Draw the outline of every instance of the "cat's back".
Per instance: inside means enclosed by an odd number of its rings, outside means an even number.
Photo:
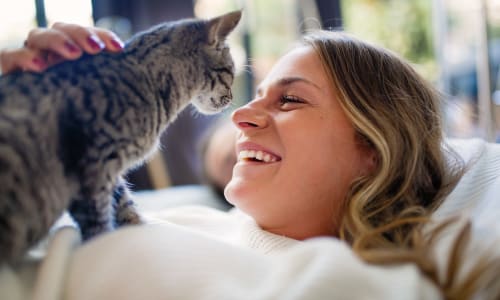
[[[85,54],[77,60],[71,61],[66,61],[53,66],[41,73],[29,72],[17,72],[5,75],[0,77],[0,100],[2,103],[6,99],[12,99],[17,97],[35,99],[40,97],[50,95],[55,100],[58,92],[63,91],[80,88],[88,88],[102,77],[109,76],[107,70],[112,70],[119,74],[119,66],[128,64],[124,54],[120,53],[103,53],[92,55]]]
[[[53,119],[57,113],[57,99],[60,92],[56,90],[51,90],[49,84],[44,84],[44,77],[49,77],[41,74],[22,72],[24,73],[16,73],[5,76],[0,76],[0,136],[10,135],[10,140],[16,138],[21,139],[24,133],[26,133],[28,128],[37,129],[37,131],[45,129],[52,123],[49,119]],[[16,135],[12,135],[13,131]]]
[[[0,118],[15,117],[21,117],[21,110],[30,115],[35,119],[40,113],[45,115],[47,108],[56,113],[80,96],[82,90],[91,93],[99,88],[99,80],[104,77],[106,68],[116,64],[116,60],[112,54],[103,53],[95,56],[85,55],[76,61],[68,61],[54,66],[41,73],[27,72],[18,72],[2,76],[0,76]]]
[[[0,164],[4,167],[1,171],[0,178],[4,183],[13,178],[12,173],[16,170],[23,170],[32,177],[35,183],[39,173],[50,173],[51,169],[57,166],[57,161],[59,144],[59,119],[60,105],[63,101],[61,89],[54,89],[51,84],[54,74],[50,72],[40,74],[36,73],[20,72],[0,77],[0,148]],[[19,174],[19,178],[26,177]]]
[[[22,101],[26,101],[26,99],[35,97],[34,92],[39,89],[38,84],[40,84],[40,78],[44,75],[30,72],[17,72],[1,76],[0,77],[0,105],[6,105],[10,103],[16,103],[15,99]]]

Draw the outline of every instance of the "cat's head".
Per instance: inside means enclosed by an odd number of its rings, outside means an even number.
[[[174,74],[178,78],[184,76],[183,83],[177,81],[174,88],[182,88],[175,94],[189,95],[188,100],[201,112],[207,114],[217,113],[229,105],[232,99],[231,88],[234,77],[234,63],[225,40],[230,32],[235,28],[241,17],[241,11],[235,11],[208,20],[196,19],[186,19],[175,22],[171,22],[159,25],[131,40],[131,44],[126,47],[137,56],[141,64],[149,70],[156,69],[157,78],[167,77],[165,74]]]
[[[232,99],[231,87],[234,77],[234,63],[230,53],[229,48],[225,42],[228,35],[236,26],[240,20],[241,16],[241,11],[236,11],[208,20],[201,25],[205,27],[205,38],[206,46],[202,47],[205,54],[205,62],[207,66],[206,82],[201,93],[192,100],[193,105],[201,112],[207,114],[211,114],[219,112],[230,104]]]

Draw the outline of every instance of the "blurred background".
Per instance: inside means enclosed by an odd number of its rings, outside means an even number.
[[[230,38],[231,48],[237,64],[237,75],[233,94],[236,101],[236,107],[251,99],[255,85],[260,81],[278,57],[291,47],[301,33],[314,28],[325,28],[348,31],[360,37],[391,49],[408,59],[423,76],[438,86],[447,99],[443,111],[446,123],[447,135],[451,137],[479,137],[500,143],[500,0],[283,0],[186,0],[182,1],[162,0],[14,0],[0,0],[0,48],[13,48],[21,46],[29,30],[35,27],[50,27],[55,21],[61,21],[91,26],[105,27],[113,30],[125,40],[136,32],[160,22],[189,17],[207,18],[236,9],[244,9],[242,21]],[[200,144],[209,129],[219,116],[202,116],[187,108],[167,131],[162,140],[164,151],[144,166],[130,173],[129,178],[135,190],[161,188],[171,186],[201,183],[203,175]]]

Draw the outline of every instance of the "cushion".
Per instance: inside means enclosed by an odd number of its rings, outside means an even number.
[[[478,221],[483,221],[486,219],[498,219],[500,210],[500,204],[499,200],[500,190],[500,144],[489,143],[480,139],[449,139],[449,144],[464,160],[467,165],[467,171],[454,189],[446,199],[442,205],[434,214],[439,217],[445,217],[460,213],[464,213],[468,214]]]

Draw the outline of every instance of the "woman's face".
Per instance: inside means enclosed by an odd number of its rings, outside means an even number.
[[[281,58],[259,86],[254,100],[234,112],[232,118],[239,131],[236,145],[238,160],[233,169],[233,176],[225,190],[226,199],[233,204],[254,218],[262,228],[271,232],[297,239],[302,239],[322,235],[336,235],[343,202],[352,181],[359,176],[367,173],[371,166],[371,159],[368,154],[356,141],[354,128],[342,110],[338,102],[335,90],[330,83],[319,58],[312,48],[304,46],[293,50]]]

